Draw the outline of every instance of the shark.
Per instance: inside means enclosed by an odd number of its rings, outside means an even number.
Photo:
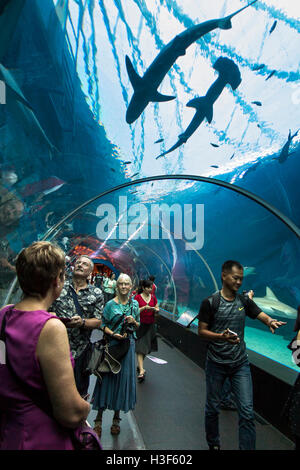
[[[297,315],[297,310],[294,308],[280,301],[269,287],[266,287],[266,293],[265,297],[254,297],[253,299],[256,304],[262,309],[262,311],[271,316],[276,316],[291,319],[296,319]]]
[[[163,47],[142,77],[136,72],[128,55],[126,55],[125,60],[128,76],[133,88],[134,92],[126,112],[126,122],[131,125],[141,114],[150,102],[163,102],[175,99],[175,96],[165,95],[158,92],[157,89],[170,69],[179,57],[185,55],[187,48],[201,37],[217,28],[226,30],[232,28],[231,19],[245,9],[254,4],[258,0],[254,0],[249,4],[243,7],[230,15],[223,18],[209,20],[194,26],[188,28],[179,34]]]
[[[244,266],[244,277],[248,276],[249,275],[255,275],[256,273],[256,269],[257,268],[253,267]]]

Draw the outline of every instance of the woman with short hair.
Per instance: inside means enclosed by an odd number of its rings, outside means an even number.
[[[0,450],[74,450],[70,430],[77,428],[86,418],[91,407],[78,393],[75,383],[73,369],[74,362],[70,350],[66,327],[54,314],[47,311],[51,304],[60,294],[64,283],[65,257],[61,249],[48,242],[36,242],[21,251],[16,260],[16,270],[20,286],[24,294],[23,299],[15,305],[8,305],[0,310],[0,323],[5,322],[5,344],[6,352],[0,360]],[[9,361],[11,370],[7,365]]]
[[[105,409],[114,410],[114,414],[111,429],[111,434],[116,435],[120,433],[120,410],[126,413],[130,410],[134,409],[136,401],[135,355],[135,331],[139,326],[139,310],[138,303],[132,299],[130,294],[132,286],[131,278],[127,274],[121,273],[117,281],[116,288],[116,296],[105,305],[102,316],[102,329],[112,346],[117,344],[128,336],[130,340],[130,346],[128,351],[121,361],[121,371],[117,374],[107,373],[103,374],[102,381],[97,380],[92,402],[93,408],[98,410],[94,429],[100,438],[102,430],[102,414]],[[120,318],[121,321],[116,328],[114,327]]]

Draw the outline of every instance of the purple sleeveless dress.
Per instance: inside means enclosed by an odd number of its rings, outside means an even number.
[[[39,408],[26,395],[10,373],[3,360],[4,343],[0,341],[0,398],[0,450],[74,450],[70,436],[70,430],[65,428]],[[10,363],[14,371],[21,380],[38,392],[48,401],[48,395],[43,378],[41,368],[35,353],[41,331],[46,322],[54,316],[43,310],[31,311],[22,311],[13,309],[6,315],[6,348]],[[8,306],[0,310],[0,326],[4,313],[12,307]],[[74,368],[74,361],[71,354],[71,360]]]

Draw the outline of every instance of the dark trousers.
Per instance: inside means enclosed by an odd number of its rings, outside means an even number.
[[[207,441],[209,446],[220,445],[219,427],[218,422],[220,404],[222,399],[224,382],[229,377],[236,403],[239,417],[239,450],[255,450],[255,439],[256,435],[255,428],[253,407],[252,382],[250,367],[247,360],[238,366],[227,364],[221,364],[207,359],[206,364],[206,386],[207,394],[205,410],[205,424]]]
[[[85,372],[86,358],[85,350],[79,357],[75,359],[74,373],[76,385],[79,393],[83,398],[88,392],[89,382],[90,376],[89,374]]]

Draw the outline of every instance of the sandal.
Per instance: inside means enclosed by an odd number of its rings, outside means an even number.
[[[100,421],[96,422],[95,421],[95,425],[94,428],[93,428],[95,432],[98,436],[100,438],[101,438],[102,430],[102,422],[98,422]]]
[[[145,379],[146,371],[143,372],[145,373],[139,373],[138,377],[137,378],[139,383],[142,383]]]
[[[114,435],[118,435],[120,432],[120,427],[119,423],[121,420],[121,418],[113,418],[113,420],[111,428],[111,434]]]

